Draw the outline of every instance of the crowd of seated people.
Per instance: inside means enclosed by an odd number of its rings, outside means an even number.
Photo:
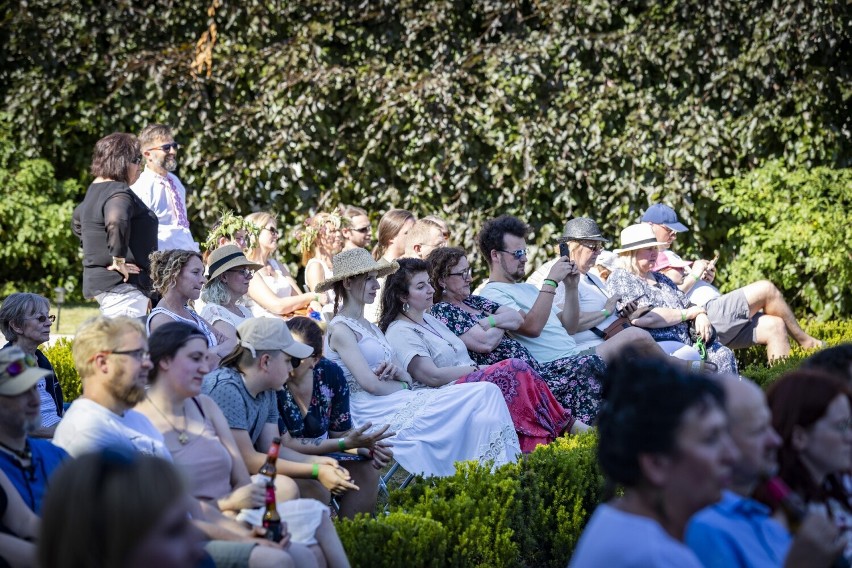
[[[77,329],[72,352],[84,393],[65,410],[62,390],[39,346],[48,340],[53,321],[46,298],[33,294],[11,294],[0,307],[0,327],[9,343],[0,353],[0,556],[15,566],[67,556],[70,565],[160,563],[149,545],[171,529],[183,550],[162,566],[349,566],[331,520],[331,505],[344,517],[375,512],[379,472],[394,460],[410,473],[451,476],[457,461],[476,460],[499,467],[563,435],[599,428],[601,468],[625,493],[595,512],[573,560],[576,566],[661,565],[713,565],[704,544],[725,527],[710,513],[729,500],[772,511],[778,506],[758,490],[778,451],[779,473],[812,511],[795,539],[782,524],[768,525],[776,539],[768,554],[777,560],[817,559],[814,567],[852,549],[823,541],[845,533],[852,522],[849,360],[833,368],[834,379],[810,370],[782,379],[770,390],[768,406],[732,382],[736,366],[706,307],[694,305],[680,287],[688,263],[658,248],[667,245],[647,222],[624,228],[615,262],[599,263],[607,238],[591,218],[568,220],[559,254],[526,281],[528,226],[515,217],[501,216],[484,224],[477,243],[490,273],[479,295],[472,292],[471,250],[447,247],[451,230],[438,218],[416,219],[411,212],[395,208],[382,215],[372,255],[370,213],[356,206],[314,216],[301,230],[301,250],[306,267],[304,293],[285,264],[276,260],[280,232],[274,214],[224,215],[205,242],[205,250],[158,247],[156,225],[129,187],[139,175],[139,141],[127,134],[98,141],[93,183],[73,219],[84,248],[84,293],[98,300],[102,314]],[[69,539],[60,534],[63,502],[76,503],[100,491],[76,471],[130,485],[143,471],[162,478],[168,498],[133,501],[142,518],[132,542],[116,538],[116,547],[80,547],[79,540],[105,540],[116,524]],[[764,414],[760,441],[737,435],[738,413],[746,401]],[[282,536],[271,541],[258,520],[271,492],[282,508]],[[285,527],[296,506],[312,529],[296,541]],[[751,467],[744,456],[761,450],[762,464],[723,494],[726,483]],[[173,157],[177,145],[168,141],[150,150]],[[629,546],[611,547],[612,535],[630,535]],[[56,516],[41,524],[42,502]],[[639,559],[631,565],[621,556],[626,548]],[[96,511],[114,514],[106,501]]]

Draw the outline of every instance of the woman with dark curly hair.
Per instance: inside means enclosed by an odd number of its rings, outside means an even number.
[[[719,500],[723,489],[730,480],[738,452],[728,432],[722,386],[704,375],[689,375],[657,359],[633,360],[622,359],[611,364],[604,381],[602,406],[598,422],[598,462],[607,480],[608,499],[614,497],[616,485],[623,488],[623,496],[599,505],[586,526],[571,560],[570,568],[624,567],[628,566],[702,568],[702,563],[683,541],[687,522],[699,510]]]
[[[426,262],[419,259],[403,258],[398,260],[399,270],[387,277],[382,296],[382,315],[379,325],[401,362],[403,368],[414,380],[412,388],[432,387],[437,388],[452,384],[490,382],[500,388],[510,412],[523,451],[530,452],[539,444],[546,444],[564,433],[581,431],[588,428],[559,404],[543,380],[527,362],[517,358],[508,358],[481,368],[469,357],[464,343],[442,323],[427,312],[432,306],[433,289],[429,283]]]
[[[146,328],[149,335],[160,326],[170,321],[182,321],[198,327],[207,339],[211,355],[215,355],[220,359],[230,353],[236,345],[237,339],[227,337],[211,325],[191,307],[190,302],[198,299],[206,281],[205,270],[200,253],[186,250],[155,251],[151,256],[151,268],[155,290],[163,296],[156,308],[152,310],[148,318]],[[215,368],[218,361],[211,361],[211,367]]]
[[[158,218],[129,187],[139,176],[142,159],[139,142],[133,134],[113,133],[96,142],[90,173],[96,178],[89,187],[83,200],[73,211],[72,230],[81,241],[83,250],[83,296],[97,300],[102,314],[109,317],[120,315],[139,317],[146,315],[150,304],[151,282],[149,274],[149,254],[157,249]]]
[[[481,365],[489,365],[513,358],[523,360],[540,374],[558,401],[579,420],[590,423],[595,419],[599,402],[599,378],[605,367],[601,359],[595,355],[585,354],[566,357],[545,363],[538,362],[525,346],[505,332],[519,329],[524,319],[518,310],[497,303],[484,297],[471,294],[470,286],[472,275],[465,251],[459,248],[446,247],[433,250],[427,258],[431,283],[434,290],[434,303],[429,312],[462,340],[472,360]]]

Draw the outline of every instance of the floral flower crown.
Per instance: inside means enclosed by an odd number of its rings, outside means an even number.
[[[325,213],[321,212],[304,220],[302,228],[295,230],[294,235],[299,244],[300,251],[303,255],[311,253],[319,235],[324,234],[330,229],[338,230],[349,225],[349,220],[334,213]]]
[[[230,240],[239,231],[245,231],[247,236],[247,248],[252,248],[254,245],[260,232],[260,228],[240,216],[234,215],[231,210],[225,210],[220,219],[209,234],[204,244],[205,250],[210,251],[215,250],[218,246],[218,240],[223,237]]]

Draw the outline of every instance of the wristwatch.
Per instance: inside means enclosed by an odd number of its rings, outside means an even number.
[[[116,256],[112,257],[113,264],[117,266],[121,266],[125,264],[126,262],[125,258],[121,257],[114,257]]]

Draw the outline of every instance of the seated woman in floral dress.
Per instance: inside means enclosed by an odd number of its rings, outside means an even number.
[[[605,365],[599,356],[592,354],[581,354],[543,363],[538,362],[520,342],[508,335],[505,331],[516,330],[523,322],[523,318],[517,310],[471,293],[471,270],[465,252],[461,248],[447,247],[433,250],[427,258],[431,285],[434,289],[434,303],[429,312],[462,340],[471,358],[479,365],[489,365],[513,358],[523,360],[540,374],[558,401],[578,420],[587,424],[593,422],[597,414],[600,400],[599,379],[605,370]]]

